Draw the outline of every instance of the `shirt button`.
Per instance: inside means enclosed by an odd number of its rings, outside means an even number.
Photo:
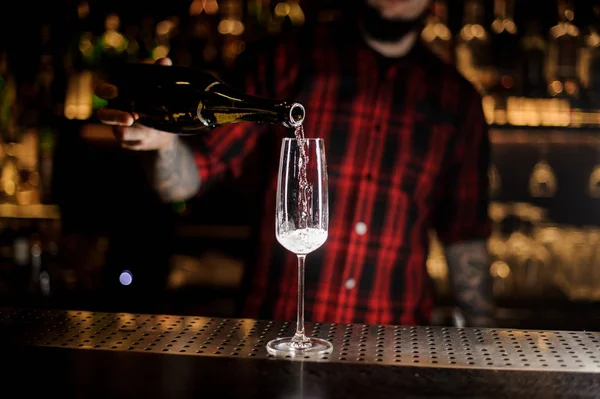
[[[362,222],[358,222],[355,226],[355,231],[357,234],[362,236],[362,235],[366,234],[367,230],[367,228],[366,224]]]
[[[355,279],[351,278],[347,280],[346,280],[345,284],[345,288],[349,290],[353,289],[356,285],[356,283]]]

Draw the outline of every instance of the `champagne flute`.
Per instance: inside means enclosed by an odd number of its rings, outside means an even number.
[[[284,137],[281,149],[278,180],[276,208],[276,236],[279,243],[286,249],[296,254],[298,261],[298,293],[296,334],[292,337],[278,338],[267,343],[267,352],[277,355],[290,355],[312,353],[322,353],[332,349],[332,344],[325,340],[306,336],[304,326],[304,270],[306,256],[323,245],[327,239],[329,211],[328,206],[328,182],[325,151],[323,139],[313,138],[304,138],[302,136],[297,139]]]

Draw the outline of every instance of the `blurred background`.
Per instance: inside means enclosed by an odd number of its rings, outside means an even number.
[[[222,181],[204,196],[185,202],[162,204],[145,181],[136,154],[121,150],[113,140],[110,129],[98,123],[93,113],[101,104],[92,91],[105,65],[133,61],[150,62],[167,55],[176,63],[226,72],[246,44],[266,35],[277,35],[287,29],[335,17],[339,3],[334,0],[178,0],[164,1],[64,0],[48,1],[25,0],[11,5],[15,12],[2,12],[0,32],[0,304],[93,310],[228,316],[232,311],[248,248],[248,233],[258,201],[252,188],[260,179],[260,154],[250,161],[243,178]],[[490,271],[499,308],[499,324],[506,327],[552,329],[600,329],[600,5],[598,0],[436,0],[421,38],[442,58],[455,65],[480,90],[493,144],[493,164],[489,171],[494,229],[489,245],[494,258]],[[452,309],[444,257],[435,239],[427,265],[437,288],[436,324],[452,323]]]

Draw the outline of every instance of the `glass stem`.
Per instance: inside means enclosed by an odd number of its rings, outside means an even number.
[[[306,339],[304,327],[304,281],[305,261],[306,255],[297,255],[298,259],[298,287],[297,310],[297,325],[296,332],[294,338],[297,341],[305,341]]]

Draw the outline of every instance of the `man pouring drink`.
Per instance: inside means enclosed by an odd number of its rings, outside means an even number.
[[[477,90],[451,66],[439,59],[419,42],[420,30],[429,8],[430,0],[360,0],[344,6],[341,18],[260,42],[241,53],[230,82],[242,92],[265,98],[290,98],[304,106],[306,112],[303,124],[306,136],[323,139],[327,155],[329,214],[327,241],[307,258],[305,291],[306,319],[317,322],[420,325],[432,323],[433,288],[426,269],[430,230],[434,229],[444,247],[455,300],[469,326],[492,326],[494,306],[492,298],[487,241],[490,231],[487,170],[490,160],[488,131]],[[246,157],[264,147],[279,148],[285,131],[267,124],[237,123],[214,127],[198,135],[199,144],[170,132],[160,131],[137,122],[135,114],[105,107],[97,111],[101,122],[114,126],[115,135],[125,149],[154,152],[153,163],[148,166],[152,185],[164,201],[188,199],[225,174],[240,176]],[[264,198],[254,256],[246,266],[239,317],[285,320],[295,319],[297,302],[296,255],[278,244],[274,228],[279,163],[274,162],[265,177]],[[118,95],[118,87],[106,84],[97,86],[97,95],[111,100]],[[157,62],[170,65],[168,58]]]

